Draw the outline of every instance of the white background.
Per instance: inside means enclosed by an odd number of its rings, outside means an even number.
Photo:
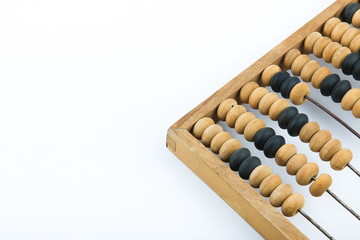
[[[108,0],[86,1],[10,1],[0,0],[0,239],[255,239],[262,238],[220,198],[165,147],[166,130],[173,123],[334,1],[329,0],[317,1],[310,0],[204,1],[112,1]],[[308,195],[308,187],[299,187],[292,177],[288,177],[283,168],[273,167],[275,172],[283,176],[284,182],[294,183],[294,191],[303,193],[307,199],[304,210],[336,237],[340,239],[359,239],[359,222],[327,196],[317,199]],[[320,163],[321,171],[331,173],[334,177],[333,191],[359,212],[359,179],[347,169],[339,173],[333,171],[295,137],[287,141],[298,144],[299,151],[308,153],[309,160]],[[333,136],[342,140],[344,146],[355,150],[359,141],[323,113],[307,103],[300,107],[314,121],[321,121],[322,128],[332,130]],[[359,121],[327,99],[317,95],[318,91],[312,88],[312,95],[329,106],[359,130]],[[326,239],[299,215],[290,220],[313,239]],[[253,144],[242,141],[244,146],[249,148],[267,164],[273,162],[251,148]],[[358,152],[354,152],[354,165],[360,168]],[[275,122],[267,122],[281,133]],[[352,86],[360,87],[358,82]]]

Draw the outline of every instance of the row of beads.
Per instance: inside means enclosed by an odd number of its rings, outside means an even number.
[[[249,82],[240,89],[240,98],[243,103],[249,103],[249,105],[255,109],[259,108],[260,112],[264,115],[268,115],[265,110],[275,108],[276,110],[271,112],[270,118],[273,120],[277,120],[279,125],[283,129],[287,129],[290,136],[299,136],[301,141],[309,144],[310,149],[315,152],[319,152],[321,160],[330,161],[331,167],[335,170],[342,170],[352,159],[352,154],[351,150],[342,148],[341,140],[336,139],[332,139],[331,133],[327,130],[320,130],[319,124],[315,122],[309,122],[308,118],[305,114],[299,113],[295,107],[291,107],[287,100],[281,98],[272,102],[267,99],[266,94],[258,97],[258,92],[264,88],[253,82]],[[263,101],[267,101],[266,108],[261,110],[264,106],[254,104],[253,99],[260,103]],[[277,104],[275,103],[280,100],[281,100],[282,104]]]
[[[288,217],[294,216],[304,205],[305,201],[303,196],[300,194],[294,194],[291,185],[282,183],[281,177],[277,174],[273,174],[270,167],[265,165],[261,165],[260,159],[251,155],[250,151],[246,148],[241,148],[241,144],[228,149],[229,158],[224,158],[229,161],[229,164],[231,169],[239,172],[240,177],[246,180],[249,180],[250,185],[255,188],[259,188],[259,191],[262,196],[271,198],[269,200],[272,206],[276,207],[280,207],[283,214]],[[215,129],[222,126],[215,124],[211,118],[206,117],[199,120],[195,125],[193,129],[193,135],[199,139],[204,139],[204,135],[208,134],[205,139],[209,140],[209,131],[216,133]],[[223,149],[226,144],[230,142],[240,142],[237,140],[232,138],[228,132],[221,131],[214,135],[208,144],[208,141],[205,146],[210,144],[212,151],[217,153]],[[213,126],[220,126],[218,127],[211,127]],[[220,141],[219,139],[224,139]]]
[[[360,28],[360,4],[358,3],[351,3],[345,7],[341,15],[343,20],[348,23],[352,23],[354,27]]]
[[[339,74],[331,74],[331,70],[326,67],[320,67],[320,64],[315,60],[310,60],[309,56],[301,53],[298,49],[289,50],[284,57],[283,61],[285,68],[290,69],[294,75],[300,75],[305,82],[311,81],[313,87],[320,89],[323,96],[330,96],[334,102],[340,102],[343,109],[348,111],[351,110],[353,115],[357,118],[360,118],[360,89],[356,88],[351,88],[350,82],[346,80],[340,80]],[[264,84],[269,83],[271,84],[272,77],[280,70],[278,66],[270,65],[263,73],[262,81]],[[311,49],[313,45],[313,37],[319,33],[314,33],[305,38],[304,47]],[[308,93],[305,87],[299,88],[302,92],[298,93],[299,97]],[[321,53],[326,61],[325,57],[328,52],[326,47]],[[332,57],[332,52],[328,54]]]
[[[296,175],[296,181],[301,185],[307,185],[311,183],[314,177],[318,176],[319,170],[318,164],[312,163],[308,163],[305,155],[297,153],[296,145],[290,144],[286,144],[284,137],[275,134],[275,131],[271,128],[267,127],[262,119],[257,118],[253,113],[249,112],[242,106],[237,104],[236,100],[232,99],[225,99],[219,106],[217,112],[218,118],[221,120],[225,120],[229,127],[234,127],[239,134],[244,134],[244,136],[247,141],[254,142],[256,148],[263,151],[266,157],[271,158],[275,158],[276,163],[280,166],[286,166],[287,173],[291,175]],[[321,196],[331,184],[331,178],[328,174],[323,174],[313,182],[310,188],[310,191],[313,196]],[[240,93],[241,98],[245,101],[252,98],[251,95],[246,100],[244,96],[248,93],[244,91]]]

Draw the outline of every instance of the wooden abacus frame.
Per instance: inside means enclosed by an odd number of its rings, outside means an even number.
[[[190,133],[195,123],[200,119],[206,116],[213,118],[216,122],[216,110],[220,103],[228,98],[233,98],[238,100],[239,90],[246,83],[252,81],[257,81],[261,86],[260,76],[264,69],[271,64],[276,64],[282,67],[282,58],[290,49],[297,48],[301,50],[303,41],[308,34],[315,31],[320,31],[325,22],[332,17],[339,16],[344,7],[353,2],[358,2],[353,0],[338,0],[331,5],[278,45],[225,85],[180,119],[169,128],[167,133],[166,146],[226,202],[245,220],[262,236],[266,239],[283,240],[298,239],[296,240],[309,239],[277,210],[266,201],[262,196],[243,180],[213,153],[208,149],[197,139]]]

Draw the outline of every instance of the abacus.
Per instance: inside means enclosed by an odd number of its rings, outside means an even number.
[[[320,174],[321,170],[315,160],[311,163],[305,154],[298,151],[295,145],[287,143],[283,135],[278,135],[274,129],[266,126],[262,118],[257,118],[251,111],[256,108],[263,116],[277,122],[280,128],[287,130],[288,135],[299,138],[303,142],[308,144],[311,151],[319,153],[319,159],[328,162],[333,170],[338,171],[348,167],[355,175],[360,176],[359,172],[351,163],[353,149],[344,148],[340,139],[333,138],[330,130],[322,129],[319,123],[310,120],[306,113],[300,113],[296,106],[308,101],[313,103],[331,116],[358,138],[360,134],[328,109],[312,98],[309,83],[325,97],[330,97],[334,104],[339,103],[344,111],[351,111],[354,118],[360,118],[360,89],[352,87],[351,82],[360,79],[360,12],[360,4],[350,0],[338,0],[208,98],[171,126],[168,130],[166,142],[167,147],[222,198],[260,234],[266,239],[309,239],[286,218],[300,213],[325,235],[329,239],[335,238],[302,209],[305,203],[303,195],[293,192],[291,185],[286,183],[265,164],[263,159],[256,157],[235,138],[218,123],[222,122],[243,136],[246,141],[253,142],[258,150],[262,150],[266,158],[274,158],[277,165],[285,167],[288,174],[295,176],[297,183],[302,186],[309,185],[309,190],[312,196],[319,197],[326,193],[330,195],[359,221],[360,215],[331,191],[332,177],[328,174]],[[349,76],[349,80],[341,80],[340,76],[310,57],[311,53],[338,68],[345,74]],[[253,189],[259,187],[259,193]],[[280,212],[275,207],[281,207]]]

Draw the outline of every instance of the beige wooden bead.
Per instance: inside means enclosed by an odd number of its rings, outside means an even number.
[[[341,39],[341,45],[348,47],[350,44],[353,38],[359,34],[360,34],[360,31],[356,28],[351,28],[347,30],[344,34]]]
[[[356,101],[352,108],[352,113],[354,117],[359,118],[360,118],[360,99]]]
[[[320,37],[322,38],[318,39],[314,45],[313,50],[314,55],[319,58],[321,58],[324,50],[326,46],[332,42],[332,40],[328,37]]]
[[[330,175],[326,174],[320,174],[310,186],[309,190],[310,190],[311,195],[315,197],[319,197],[330,187],[332,183],[332,179]]]
[[[341,170],[351,161],[353,156],[351,150],[343,148],[342,148],[331,158],[330,163],[332,169],[337,170]]]
[[[357,35],[357,36],[353,38],[353,39],[350,43],[349,48],[350,48],[352,52],[359,52],[360,48],[360,35]]]
[[[319,152],[320,150],[332,137],[331,133],[327,130],[319,130],[321,131],[316,132],[310,140],[309,143],[310,149],[315,152]]]
[[[244,103],[248,103],[248,102],[250,95],[253,91],[254,90],[259,87],[258,83],[254,82],[247,82],[240,90],[239,97],[241,102]]]
[[[261,81],[264,85],[265,86],[269,86],[272,78],[276,73],[281,71],[281,68],[277,65],[271,65],[266,68],[265,69],[262,73],[261,77]]]
[[[340,42],[342,37],[346,31],[350,29],[350,25],[346,22],[342,22],[336,25],[331,33],[331,38],[333,41]]]
[[[313,51],[313,47],[315,43],[318,39],[322,37],[321,33],[317,32],[313,32],[311,33],[305,38],[304,45],[304,49],[306,53],[312,53]]]
[[[310,61],[306,63],[301,71],[300,76],[304,82],[310,82],[311,80],[311,78],[315,71],[319,69],[320,67],[320,65],[318,61],[314,60],[310,60]]]
[[[341,141],[337,139],[331,139],[322,147],[319,153],[320,154],[320,158],[324,161],[330,161],[331,159],[336,153],[338,151],[341,149],[342,145]]]
[[[217,115],[220,120],[225,120],[226,118],[226,116],[230,109],[238,105],[235,99],[229,99],[231,98],[224,100],[218,107],[217,111]]]
[[[276,163],[280,166],[286,166],[287,163],[291,157],[297,153],[297,150],[295,145],[293,144],[285,144],[279,148],[275,155],[275,159]]]
[[[308,122],[302,127],[299,133],[300,140],[305,143],[308,143],[315,133],[319,131],[320,129],[320,127],[318,123],[316,122]]]
[[[336,68],[341,68],[341,65],[343,61],[346,57],[347,56],[351,53],[351,50],[349,48],[345,47],[341,47],[335,52],[332,58],[332,65]]]
[[[255,136],[257,132],[261,129],[266,127],[266,126],[265,122],[262,119],[256,118],[252,120],[246,125],[246,126],[244,130],[244,136],[247,141],[253,142]]]
[[[231,133],[225,132],[220,132],[213,138],[210,144],[210,146],[213,152],[217,154],[219,151],[222,145],[228,140],[232,138],[230,134]]]
[[[278,95],[272,92],[270,93],[268,93],[260,100],[259,105],[259,109],[260,113],[264,115],[268,115],[269,114],[269,110],[271,106],[275,101],[279,99]]]
[[[292,103],[296,105],[300,105],[304,103],[306,101],[305,96],[309,96],[310,94],[310,88],[307,83],[302,82],[297,84],[293,87],[293,88],[290,93],[290,99]]]
[[[302,209],[305,203],[305,199],[304,198],[301,194],[295,193],[296,194],[291,194],[290,196],[286,198],[281,207],[282,212],[284,216],[289,217],[296,215],[299,210]]]
[[[269,199],[272,206],[276,207],[280,207],[287,197],[291,195],[293,192],[291,185],[287,184],[280,184],[279,186],[275,188],[273,192],[271,194]]]
[[[250,94],[249,101],[249,105],[254,109],[258,109],[258,106],[260,101],[264,96],[265,95],[270,92],[265,88],[263,87],[260,87],[256,89]]]
[[[213,138],[219,133],[223,131],[223,127],[222,126],[217,124],[212,124],[214,125],[211,125],[207,128],[204,131],[201,138],[203,143],[206,147],[209,147]]]
[[[335,52],[341,47],[342,47],[340,43],[336,42],[332,42],[326,46],[323,52],[322,58],[323,58],[325,62],[330,63],[331,63],[332,58]]]
[[[301,71],[306,63],[310,61],[311,60],[309,56],[305,54],[301,54],[301,55],[294,59],[294,60],[291,66],[291,70],[294,75],[299,76],[300,76]]]
[[[301,167],[307,163],[307,160],[306,155],[297,153],[298,154],[293,155],[289,160],[286,165],[286,170],[289,175],[296,175],[298,171]]]
[[[322,31],[324,35],[330,37],[332,32],[334,28],[337,24],[341,23],[341,20],[339,18],[335,17],[334,17],[332,18],[331,18],[325,23],[323,27],[323,31]]]
[[[227,162],[228,162],[230,157],[233,152],[242,147],[242,145],[239,140],[235,139],[229,139],[222,145],[219,151],[219,156],[222,161]]]
[[[267,176],[271,175],[272,171],[270,167],[266,165],[261,165],[257,167],[251,172],[251,173],[249,177],[249,182],[252,187],[257,188],[259,187],[261,183]]]
[[[352,88],[344,95],[341,101],[341,105],[344,110],[352,110],[352,108],[355,103],[359,98],[360,100],[360,89],[358,88]]]
[[[256,117],[253,113],[249,112],[247,112],[243,114],[236,120],[235,125],[235,129],[237,133],[242,134],[244,133],[244,130],[247,124],[252,120],[256,118]]]
[[[357,10],[354,14],[352,18],[352,23],[354,27],[359,28],[360,28],[360,10]]]
[[[315,88],[319,89],[321,84],[325,77],[331,74],[331,70],[329,68],[325,67],[321,67],[314,73],[311,79],[312,86]]]
[[[317,176],[319,172],[319,168],[317,164],[312,162],[308,162],[301,167],[296,174],[296,180],[299,185],[307,185],[313,180],[311,179]]]
[[[284,66],[286,69],[290,69],[292,64],[295,59],[296,58],[301,55],[301,52],[297,49],[292,49],[288,51],[285,55],[283,61]]]
[[[206,117],[202,118],[196,122],[193,128],[193,135],[198,139],[199,139],[203,136],[202,135],[206,128],[207,128],[215,123],[213,119],[209,117]]]
[[[242,114],[248,111],[246,109],[245,107],[241,105],[237,105],[230,109],[226,116],[226,122],[229,127],[233,128],[238,117]]]
[[[282,180],[280,176],[276,174],[272,174],[268,176],[261,182],[261,183],[259,187],[260,194],[265,197],[269,197],[275,188],[279,186],[282,182]]]
[[[285,109],[290,106],[289,102],[285,99],[279,98],[281,99],[276,100],[270,107],[269,112],[269,116],[273,121],[277,120],[281,112]]]

